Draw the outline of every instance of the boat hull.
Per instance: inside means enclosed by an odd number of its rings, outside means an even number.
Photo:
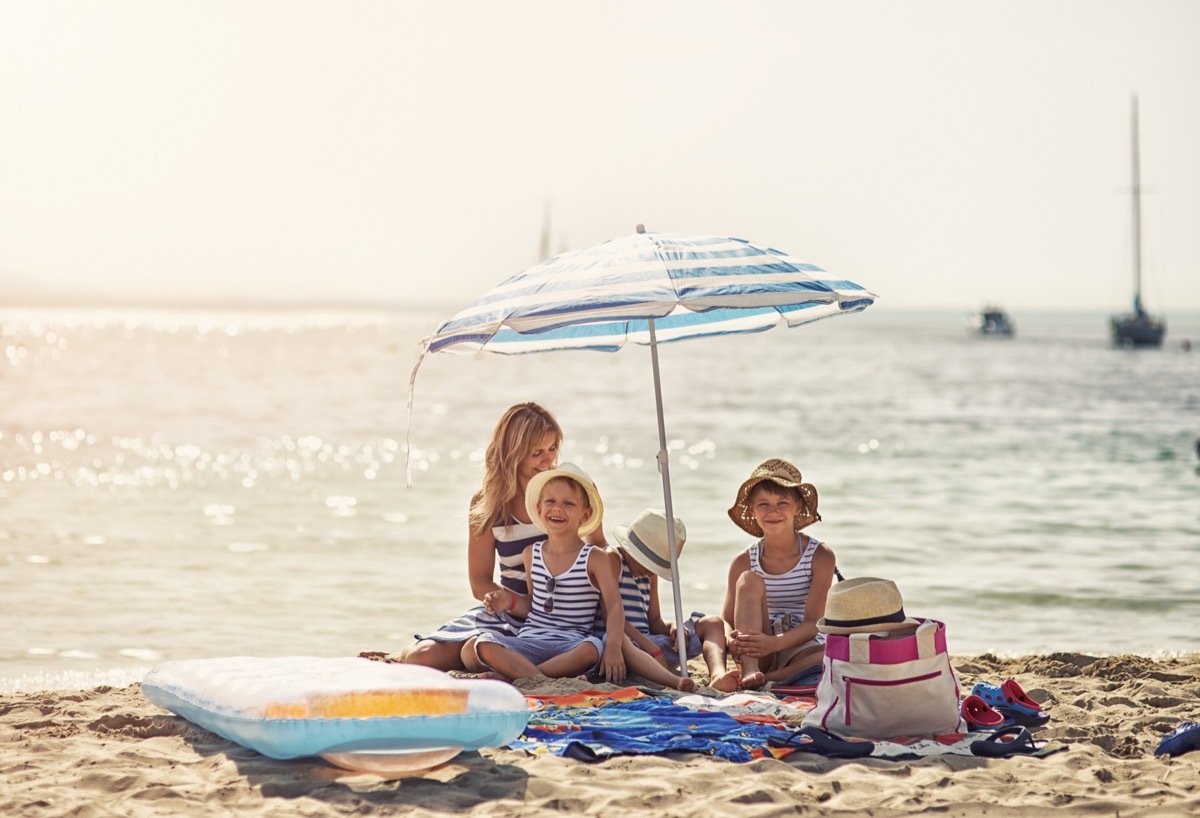
[[[1157,347],[1161,346],[1164,334],[1164,323],[1146,314],[1132,314],[1121,316],[1114,316],[1111,320],[1112,327],[1113,343],[1118,346],[1129,347]]]

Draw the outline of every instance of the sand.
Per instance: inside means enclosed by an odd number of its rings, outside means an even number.
[[[209,733],[148,703],[137,687],[4,694],[0,699],[0,816],[322,816],[365,815],[530,816],[572,814],[618,816],[706,816],[847,815],[896,816],[930,812],[952,816],[1200,816],[1200,750],[1173,758],[1153,756],[1161,735],[1183,721],[1200,718],[1200,654],[1158,661],[1131,655],[1096,659],[1074,653],[1003,659],[987,656],[955,659],[963,685],[1012,677],[1054,717],[1037,735],[1067,748],[1045,758],[982,759],[949,755],[916,761],[832,760],[806,754],[739,765],[689,754],[675,757],[618,757],[595,765],[497,748],[465,754],[421,776],[392,780],[340,770],[318,759],[277,762]],[[581,689],[582,682],[561,680],[537,687],[542,694]]]

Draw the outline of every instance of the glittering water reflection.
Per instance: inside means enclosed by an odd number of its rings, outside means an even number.
[[[610,527],[661,501],[654,405],[646,350],[505,358],[432,356],[422,365],[408,451],[416,485],[405,489],[407,379],[419,338],[436,324],[436,315],[198,314],[164,312],[130,316],[61,313],[0,317],[0,565],[7,579],[2,609],[22,623],[0,635],[0,675],[115,667],[179,656],[298,653],[340,654],[395,647],[466,606],[464,519],[492,426],[505,405],[533,398],[552,408],[567,429],[563,458],[579,462],[595,476],[605,497]],[[730,557],[746,541],[725,516],[734,489],[759,459],[789,456],[819,488],[823,521],[811,532],[833,544],[845,575],[880,574],[897,579],[915,613],[946,619],[956,652],[1079,649],[1096,653],[1200,646],[1191,624],[1200,612],[1188,571],[1200,547],[1200,504],[1193,447],[1200,396],[1200,357],[1168,349],[1142,356],[1107,348],[1103,324],[1022,321],[1022,337],[1002,346],[972,343],[951,320],[874,317],[869,313],[798,330],[666,346],[660,352],[676,510],[688,522],[689,542],[683,567],[686,609],[718,611]]]

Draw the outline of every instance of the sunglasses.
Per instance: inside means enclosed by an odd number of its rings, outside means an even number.
[[[543,605],[543,609],[545,613],[552,613],[554,609],[554,600],[553,596],[556,586],[556,579],[554,576],[550,576],[546,583],[546,592],[550,595]]]

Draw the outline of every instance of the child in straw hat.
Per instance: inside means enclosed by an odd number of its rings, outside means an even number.
[[[622,651],[624,619],[620,596],[609,556],[603,548],[583,541],[601,525],[603,507],[599,493],[590,477],[579,467],[567,462],[552,470],[539,472],[529,480],[525,497],[528,515],[547,538],[530,545],[523,554],[530,596],[518,594],[507,588],[486,593],[482,601],[490,613],[507,612],[525,620],[515,636],[483,631],[462,647],[466,667],[484,666],[509,680],[540,676],[561,677],[577,675],[595,666],[608,682],[620,681],[626,674]],[[594,618],[601,599],[605,605],[605,634],[602,639],[592,633]]]
[[[658,577],[670,580],[672,576],[667,519],[664,512],[647,508],[628,526],[615,526],[612,534],[618,544],[610,548],[625,614],[625,636],[623,655],[628,669],[650,681],[689,692],[695,689],[694,680],[676,675],[679,664],[676,624],[662,618],[658,587]],[[710,685],[726,673],[724,621],[720,617],[694,614],[684,623],[687,657],[703,654],[710,674]],[[682,520],[674,518],[677,554],[681,552],[686,540],[686,530]]]
[[[740,487],[728,514],[737,526],[759,539],[734,558],[730,567],[723,616],[728,626],[728,648],[739,669],[723,679],[721,689],[730,689],[734,682],[742,689],[757,689],[769,682],[780,682],[822,662],[825,638],[816,628],[823,614],[837,564],[833,550],[800,530],[819,520],[816,487],[803,481],[800,471],[789,462],[775,458],[761,463]]]

